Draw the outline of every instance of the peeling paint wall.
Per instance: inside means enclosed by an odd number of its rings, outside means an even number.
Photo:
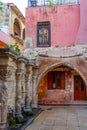
[[[74,44],[76,39],[77,33],[79,28],[80,16],[80,5],[76,4],[78,5],[68,5],[58,6],[54,6],[50,8],[51,7],[31,7],[26,9],[26,20],[25,24],[26,28],[26,38],[29,37],[31,37],[33,41],[34,47],[38,46],[37,45],[37,22],[40,22],[49,21],[51,26],[51,46],[65,46]]]

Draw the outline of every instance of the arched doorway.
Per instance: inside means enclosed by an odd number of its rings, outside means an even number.
[[[74,101],[79,100],[77,101],[81,100],[83,100],[81,101],[86,100],[86,86],[83,80],[77,71],[65,65],[61,65],[52,69],[48,72],[45,75],[41,81],[39,85],[38,92],[38,104],[50,104],[67,103],[72,103]]]

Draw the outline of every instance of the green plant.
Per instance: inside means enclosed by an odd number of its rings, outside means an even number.
[[[3,4],[0,0],[0,10],[1,12],[3,8]]]
[[[18,44],[19,43],[15,43],[11,45],[6,45],[5,49],[6,48],[7,48],[11,49],[16,52],[19,57],[20,53],[20,50]]]
[[[8,118],[8,123],[10,127],[11,125],[11,127],[15,125],[16,125],[16,120],[12,117],[11,116],[9,120]]]
[[[51,7],[53,6],[53,2],[50,0],[48,0],[48,6]]]
[[[54,3],[52,0],[48,0],[48,7],[53,7]],[[55,5],[60,5],[58,0],[56,3],[55,1]]]
[[[56,4],[56,5],[60,5],[59,2],[59,0]]]

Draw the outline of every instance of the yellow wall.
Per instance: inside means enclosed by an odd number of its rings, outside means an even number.
[[[23,41],[22,41],[19,40],[13,37],[14,35],[14,23],[15,19],[19,19],[18,20],[20,24],[21,31],[21,35],[20,39],[22,40],[23,38],[23,30],[25,27],[25,25],[22,21],[16,14],[12,9],[11,12],[11,17],[10,15],[11,19],[10,17],[9,28],[9,34],[13,35],[12,37],[11,35],[10,42],[12,44],[14,44],[16,41],[18,43],[20,51],[24,50],[23,49]]]

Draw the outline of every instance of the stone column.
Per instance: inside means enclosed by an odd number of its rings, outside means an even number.
[[[7,122],[7,99],[8,97],[7,86],[6,82],[2,80],[0,80],[0,130],[5,130]]]
[[[15,104],[16,90],[16,68],[17,70],[16,65],[14,61],[14,65],[12,62],[11,65],[10,64],[7,68],[8,71],[7,76],[7,83],[9,87],[8,88],[8,114],[10,110],[11,111],[14,111],[15,113]]]
[[[7,84],[7,78],[8,72],[7,67],[8,66],[4,65],[0,67],[0,130],[5,130],[7,127],[7,108],[8,96],[8,92],[7,89],[8,91]]]
[[[37,89],[37,85],[38,71],[38,67],[35,67],[33,70],[33,77],[32,84],[33,82],[32,88],[33,92],[32,97],[33,95],[32,107],[37,108],[38,106],[38,96]]]
[[[32,111],[31,108],[32,94],[32,81],[31,83],[32,79],[32,66],[28,64],[27,63],[26,70],[27,70],[26,73],[26,81],[25,79],[26,85],[26,92],[25,103],[25,107],[26,111],[32,112],[30,111]]]
[[[16,81],[16,93],[17,91],[16,100],[16,112],[19,117],[19,118],[23,118],[21,111],[21,104],[22,100],[21,91],[21,76],[22,78],[21,71],[19,74],[19,72],[15,75],[17,75],[16,78],[17,78]]]
[[[7,120],[8,106],[12,104],[12,105],[14,104],[15,106],[15,101],[13,101],[11,100],[15,100],[15,96],[16,95],[12,93],[12,89],[14,93],[15,93],[16,80],[15,78],[16,64],[15,60],[16,62],[16,56],[14,52],[11,51],[13,50],[2,48],[4,49],[0,49],[0,62],[1,60],[0,65],[0,130],[3,130],[7,128]],[[10,101],[10,97],[12,97],[12,98]]]
[[[26,81],[25,77],[26,73],[26,69],[24,70],[22,70],[22,74],[21,83],[21,88],[22,100],[22,105],[24,108],[25,104],[26,92],[26,84],[25,79]]]
[[[18,118],[22,119],[23,117],[21,112],[22,108],[22,106],[23,108],[25,104],[25,100],[23,99],[22,98],[22,86],[25,93],[25,79],[26,67],[25,69],[26,60],[24,60],[24,59],[20,57],[17,62],[17,67],[16,80],[16,89],[17,93],[16,98],[16,110]],[[24,97],[25,99],[25,95],[23,95]]]

